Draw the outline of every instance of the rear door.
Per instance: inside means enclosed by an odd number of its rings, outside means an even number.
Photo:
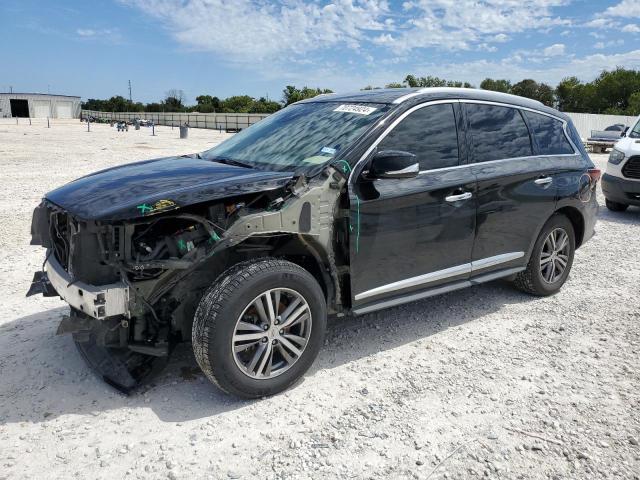
[[[521,110],[510,106],[468,101],[465,105],[467,133],[474,169],[478,182],[477,200],[478,204],[476,236],[472,254],[473,276],[496,270],[524,265],[531,246],[539,230],[554,211],[556,202],[556,190],[553,177],[555,165],[551,159],[535,155],[533,140]]]
[[[456,101],[415,107],[399,123],[386,132],[372,152],[387,150],[398,150],[411,152],[417,156],[420,164],[420,173],[416,178],[394,179],[367,179],[366,172],[358,176],[350,189],[351,217],[356,221],[351,236],[351,276],[355,307],[395,297],[400,297],[445,283],[468,278],[476,217],[475,180],[469,165],[461,165],[466,159],[464,142],[459,138],[457,125],[461,120],[460,106]]]

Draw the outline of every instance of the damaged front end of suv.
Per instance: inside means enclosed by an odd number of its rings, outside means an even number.
[[[229,267],[257,258],[283,258],[310,272],[324,291],[328,313],[341,313],[348,299],[349,211],[346,189],[348,163],[334,158],[341,145],[361,137],[374,118],[351,115],[358,128],[344,128],[342,140],[315,139],[298,132],[299,138],[305,138],[295,155],[302,156],[304,168],[283,159],[281,131],[295,136],[303,114],[334,112],[335,106],[303,104],[261,122],[204,154],[159,159],[120,166],[83,177],[47,194],[33,214],[31,244],[47,248],[42,271],[36,272],[28,295],[59,296],[72,307],[58,328],[58,334],[70,333],[87,363],[109,384],[128,393],[156,368],[162,366],[177,343],[191,340],[194,315],[203,295]],[[272,162],[239,162],[240,151]],[[284,145],[288,153],[297,147]],[[341,117],[350,114],[337,111]]]
[[[227,267],[262,255],[288,258],[323,277],[323,283],[337,307],[341,302],[336,254],[342,262],[348,253],[341,249],[347,241],[334,231],[340,217],[338,200],[346,179],[335,169],[330,167],[310,183],[300,176],[255,183],[244,187],[249,193],[183,207],[170,198],[135,205],[137,215],[129,218],[83,219],[48,199],[57,197],[53,191],[34,212],[32,227],[32,244],[47,248],[43,272],[36,272],[28,295],[40,293],[46,296],[59,296],[71,306],[71,312],[60,324],[58,333],[71,333],[83,357],[105,381],[122,391],[128,392],[169,355],[175,343],[190,340],[193,316],[201,295]],[[175,162],[189,162],[179,157]]]

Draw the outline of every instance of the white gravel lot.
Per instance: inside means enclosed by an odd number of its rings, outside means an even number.
[[[146,129],[119,134],[107,125],[93,125],[90,133],[80,122],[56,122],[49,130],[42,122],[29,126],[3,120],[0,124],[0,349],[0,479],[47,478],[140,479],[263,478],[272,479],[380,478],[451,479],[483,477],[517,479],[542,478],[563,479],[640,478],[640,329],[640,208],[617,214],[601,209],[596,236],[577,252],[570,280],[558,295],[541,299],[522,294],[504,282],[496,282],[371,315],[331,321],[324,349],[303,382],[285,393],[258,401],[241,401],[221,394],[199,371],[188,346],[179,349],[166,370],[149,385],[130,397],[120,395],[94,376],[82,362],[69,336],[55,336],[55,329],[66,308],[61,300],[24,296],[34,271],[42,267],[43,249],[29,246],[31,212],[45,192],[90,171],[136,160],[205,150],[227,135],[192,129],[188,140],[179,140],[178,130],[158,126],[156,138]],[[604,170],[607,156],[594,154],[593,159]]]

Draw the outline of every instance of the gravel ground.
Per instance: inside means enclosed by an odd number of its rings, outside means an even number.
[[[56,122],[50,130],[40,123],[31,126],[0,122],[0,164],[4,186],[0,199],[0,479],[41,478],[144,479],[257,478],[543,478],[564,479],[640,478],[640,395],[639,391],[640,313],[640,208],[615,215],[602,207],[596,236],[577,252],[570,280],[559,294],[542,300],[520,293],[504,282],[496,282],[367,316],[331,321],[325,346],[314,366],[298,386],[276,397],[255,401],[242,401],[223,395],[202,376],[188,347],[179,348],[166,370],[136,395],[122,396],[91,375],[68,336],[55,336],[55,329],[66,308],[60,300],[24,296],[34,271],[40,268],[44,251],[28,245],[31,213],[44,192],[88,172],[133,160],[200,151],[220,141],[226,134],[191,129],[189,140],[179,140],[177,130],[159,126],[156,138],[146,129],[119,134],[107,125],[93,125],[91,133],[79,122]],[[593,155],[595,162],[604,169],[606,156]]]

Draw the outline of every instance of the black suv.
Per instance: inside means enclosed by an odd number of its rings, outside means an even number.
[[[244,397],[268,396],[291,386],[310,366],[322,345],[327,315],[363,314],[500,278],[510,278],[519,289],[539,296],[556,293],[568,277],[576,249],[593,235],[597,208],[594,191],[599,177],[568,117],[538,102],[514,96],[470,89],[430,88],[377,90],[344,95],[324,95],[289,106],[204,153],[128,164],[83,177],[47,194],[32,216],[32,244],[47,247],[44,271],[36,273],[29,294],[59,295],[72,307],[57,331],[72,334],[81,354],[105,381],[123,391],[130,391],[182,341],[192,342],[195,356],[204,373],[225,391]]]

